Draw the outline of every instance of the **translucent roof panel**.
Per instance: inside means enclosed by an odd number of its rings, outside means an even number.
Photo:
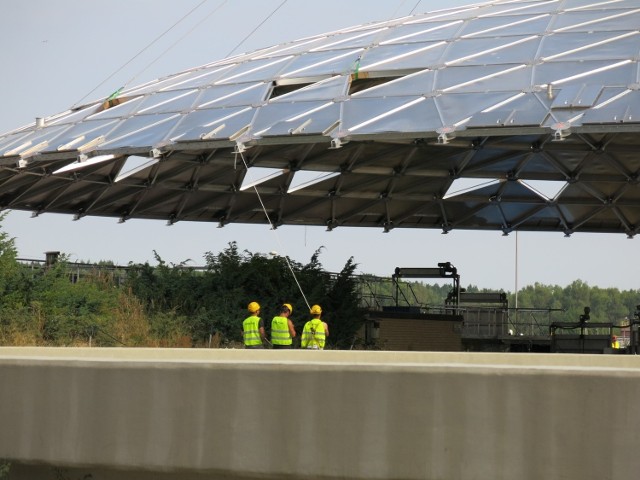
[[[541,13],[543,14],[533,16],[525,15],[486,17],[479,18],[472,22],[466,23],[462,30],[459,32],[462,38],[473,38],[524,35],[535,35],[545,31],[550,21],[553,17],[548,13]]]
[[[550,84],[559,85],[570,83],[591,83],[612,86],[617,85],[619,86],[631,84],[636,82],[638,67],[635,62],[626,60],[620,61],[611,61],[575,62],[556,62],[544,63],[537,66],[534,70],[533,80],[545,84],[551,80]]]
[[[82,122],[67,130],[63,134],[56,138],[55,145],[50,145],[51,150],[74,150],[87,143],[101,136],[108,134],[122,120],[116,119],[105,119],[103,120],[98,120]]]
[[[581,108],[587,108],[593,106],[600,94],[602,87],[596,84],[584,84],[580,85],[568,85],[561,88],[560,89],[551,106],[552,109]]]
[[[80,170],[91,166],[96,165],[107,162],[113,161],[117,156],[110,154],[108,155],[100,155],[90,158],[86,160],[78,161],[72,163],[52,172],[52,174],[60,174],[72,171]]]
[[[111,118],[122,118],[131,115],[140,108],[140,104],[145,97],[141,96],[130,99],[104,110],[102,110],[95,114],[86,118],[89,120],[93,120]],[[127,97],[120,97],[125,99]]]
[[[158,115],[142,115],[130,118],[124,121],[107,136],[104,148],[117,148],[142,144],[152,146],[156,145],[163,140],[173,125],[177,122],[179,115],[173,114],[162,114]]]
[[[259,109],[256,117],[253,123],[253,128],[256,134],[260,136],[260,132],[269,128],[283,120],[288,121],[288,120],[303,119],[301,123],[316,111],[323,110],[331,104],[325,101],[315,101],[313,102],[300,102],[274,103],[266,105]],[[339,120],[339,113],[334,107],[333,112],[335,117],[333,121]]]
[[[272,47],[260,50],[253,55],[253,58],[259,59],[285,55],[294,55],[307,52],[322,44],[324,41],[327,35],[322,35],[311,38]]]
[[[62,114],[51,117],[45,119],[45,124],[50,125],[72,124],[81,121],[90,115],[98,111],[101,105],[90,105],[90,106],[76,110],[69,111]]]
[[[441,41],[451,38],[459,31],[463,23],[460,19],[457,21],[450,21],[428,22],[413,24],[409,23],[397,26],[385,33],[384,38],[380,41],[380,45],[415,43],[433,43]]]
[[[258,167],[253,167],[248,169],[247,173],[244,177],[243,181],[239,189],[241,191],[249,189],[257,186],[268,181],[284,174],[289,173],[287,169],[264,168]]]
[[[218,108],[230,106],[242,106],[255,104],[264,101],[271,88],[270,84],[262,82],[253,82],[255,83],[224,85],[215,85],[202,90],[200,95],[197,100],[196,105],[199,108]]]
[[[472,92],[484,92],[488,85],[493,86],[493,91],[507,91],[520,90],[519,86],[531,76],[531,69],[527,68],[525,64],[511,64],[495,66],[497,65],[465,67],[460,66],[439,70],[436,75],[435,84],[435,88],[449,93]]]
[[[195,102],[198,90],[177,90],[175,91],[160,92],[147,96],[140,104],[136,113],[141,114],[180,112],[184,110],[190,110]]]
[[[539,53],[545,62],[554,61],[608,60],[629,58],[640,53],[639,38],[640,32],[607,32],[558,33],[543,39]]]
[[[183,220],[257,223],[265,220],[250,188],[240,194],[245,170],[231,168],[240,153],[252,168],[267,168],[279,173],[260,182],[260,191],[278,223],[352,226],[442,228],[554,230],[569,234],[577,230],[625,232],[630,238],[640,233],[640,209],[637,174],[640,169],[640,0],[497,0],[372,22],[235,55],[114,92],[0,135],[3,180],[0,184],[0,203],[6,208],[90,214]],[[463,179],[473,179],[477,184],[465,187]]]
[[[139,86],[125,89],[119,94],[122,96],[135,96],[159,91],[165,88],[175,88],[176,86],[181,84],[182,80],[190,78],[190,72],[183,72],[167,77],[151,81]]]
[[[499,185],[500,183],[499,179],[476,178],[459,178],[454,180],[443,198],[445,199],[461,195],[491,186]]]
[[[352,98],[373,98],[393,96],[420,95],[426,95],[434,90],[435,71],[429,70],[425,70],[419,72],[410,74],[403,77],[399,77],[381,85],[376,85],[367,89],[362,90],[352,95]]]
[[[631,8],[637,8],[637,3],[633,0],[605,0],[605,2],[599,1],[590,1],[585,4],[584,0],[564,0],[563,5],[564,9],[567,10],[583,9],[607,11],[610,9]]]
[[[356,69],[356,63],[363,49],[346,49],[341,50],[316,52],[301,55],[295,59],[282,71],[280,76],[283,78],[307,77],[321,75],[332,75],[350,73]]]
[[[434,98],[442,117],[443,122],[448,125],[453,125],[477,113],[482,110],[501,103],[510,98],[511,94],[497,92],[492,95],[484,95],[481,102],[477,102],[477,96],[472,93],[461,93],[453,95],[448,95]]]
[[[349,109],[345,108],[344,127],[349,129],[352,133],[367,134],[398,131],[411,132],[425,132],[434,131],[443,126],[444,122],[434,105],[434,100],[422,97],[412,98],[399,97],[392,100],[382,102],[378,101],[374,109],[373,100],[366,99],[351,102]]]
[[[361,31],[354,31],[341,34],[337,34],[329,36],[320,43],[321,44],[312,48],[309,51],[319,51],[334,50],[345,47],[351,48],[361,46],[367,46],[379,40],[388,28],[378,28],[376,29]]]
[[[524,94],[520,93],[509,97],[504,100],[484,109],[473,115],[471,119],[466,123],[466,128],[476,127],[480,128],[485,127],[491,127],[538,126],[542,124],[549,114],[549,108],[545,106],[544,99],[534,94]]]
[[[349,77],[345,76],[336,76],[328,79],[322,80],[298,90],[294,91],[272,99],[270,103],[316,100],[323,100],[337,98],[346,94],[349,82]]]
[[[31,134],[31,132],[20,132],[15,134],[7,135],[3,136],[0,140],[0,156],[7,155],[7,152],[10,152],[18,146],[24,144],[28,142],[28,138]]]
[[[289,186],[287,193],[291,194],[295,192],[304,190],[304,189],[340,175],[340,172],[305,171],[301,170],[295,172],[294,177]]]
[[[5,147],[0,147],[5,151],[0,153],[6,156],[15,155],[22,155],[27,151],[34,148],[39,145],[38,151],[48,147],[48,145],[53,143],[63,132],[69,128],[68,124],[61,126],[56,126],[40,128],[33,131],[23,137],[20,135],[18,141],[11,142]]]
[[[598,9],[588,10],[590,9],[570,10],[558,16],[554,24],[554,29],[558,31],[587,32],[597,30],[603,31],[619,29],[622,24],[631,24],[640,25],[640,10],[626,8],[616,9],[614,4],[610,4],[611,7],[605,11]]]
[[[556,199],[568,185],[568,183],[563,181],[543,181],[529,180],[527,181],[521,181],[520,183],[533,191],[544,199],[550,201]]]
[[[159,158],[154,158],[135,156],[132,155],[127,158],[114,181],[114,182],[118,182],[147,169],[159,162]]]
[[[462,39],[453,43],[447,51],[447,56],[444,60],[447,65],[458,65],[462,64],[471,65],[493,65],[519,63],[527,63],[535,54],[539,48],[540,37],[533,35],[527,36],[517,36],[500,38],[499,43],[493,38],[478,38]]]
[[[322,134],[340,121],[340,105],[333,102],[324,103],[308,102],[304,104],[301,103],[296,105],[303,105],[306,107],[303,111],[295,110],[293,115],[284,120],[273,122],[267,122],[263,125],[266,127],[263,131],[255,132],[259,136],[276,136],[306,134]],[[255,123],[256,127],[260,125],[260,119],[258,118]]]
[[[552,12],[556,13],[562,2],[559,0],[546,0],[538,1],[535,0],[531,1],[514,1],[496,2],[486,6],[480,6],[478,14],[478,19],[487,16],[503,17],[507,18],[513,15],[522,15],[535,16],[546,13]]]
[[[382,46],[374,50],[368,51],[363,55],[360,65],[360,71],[390,70],[407,69],[422,69],[430,65],[437,65],[447,46],[447,42],[432,42]]]
[[[630,88],[634,85],[628,85],[630,86],[612,87],[602,87],[600,93],[591,111],[603,108],[611,103],[619,100],[623,97],[629,94],[633,91],[635,91]]]
[[[221,79],[214,82],[217,84],[224,84],[257,81],[267,79],[275,76],[295,57],[289,56],[276,58],[258,59],[240,64],[226,72]]]
[[[616,99],[612,99],[601,107],[592,109],[586,112],[582,120],[583,124],[595,124],[606,123],[610,124],[621,123],[634,123],[639,121],[640,117],[640,92],[627,90],[624,95],[619,95]]]
[[[234,65],[225,65],[217,67],[197,69],[179,77],[174,82],[166,82],[161,90],[174,89],[186,89],[205,86],[213,84],[217,80],[225,74],[225,72],[232,68]]]
[[[423,97],[395,97],[391,98],[366,98],[358,99],[354,98],[344,103],[343,128],[349,129],[353,131],[360,129],[369,124],[377,122],[399,110],[405,109],[413,102],[425,100]]]
[[[249,107],[235,107],[231,108],[211,109],[199,110],[190,114],[183,115],[175,130],[171,132],[170,139],[173,141],[190,141],[201,140],[203,136],[208,135],[210,139],[218,139],[227,138],[245,127],[250,125],[252,120],[255,115],[255,111]]]

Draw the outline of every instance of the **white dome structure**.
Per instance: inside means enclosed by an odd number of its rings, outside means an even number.
[[[387,231],[397,228],[474,229],[503,231],[618,232],[634,237],[640,229],[640,70],[640,0],[516,0],[477,4],[359,26],[245,53],[124,90],[0,136],[0,208],[85,215],[189,221],[256,223],[377,227]]]

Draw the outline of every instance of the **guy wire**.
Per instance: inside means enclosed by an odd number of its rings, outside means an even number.
[[[228,0],[224,0],[224,1],[217,6],[217,7],[204,17],[188,31],[172,44],[164,50],[164,51],[133,77],[125,83],[124,87],[131,83],[155,63],[164,56],[180,42],[189,35],[203,23],[208,19],[228,2]]]
[[[270,218],[265,205],[258,190],[256,184],[252,187],[256,194],[265,215],[270,226],[276,237],[280,250],[284,252],[285,250],[281,242],[278,234]],[[310,305],[306,297],[294,271],[287,255],[281,257],[284,258],[286,263],[303,298],[308,309],[310,309]],[[247,172],[249,171],[249,167],[241,151],[236,151],[236,159],[238,154],[239,154]]]
[[[183,21],[196,10],[209,0],[202,0],[202,1],[176,22],[158,36],[146,46],[120,67],[114,72],[106,78],[92,90],[74,104],[73,108],[79,104],[90,95],[93,93],[138,57],[169,32]],[[116,91],[119,92],[123,87]]]
[[[422,1],[423,0],[418,0],[418,1],[411,11],[410,14],[410,15],[413,14],[416,9]]]
[[[248,39],[267,21],[289,0],[283,0],[278,7],[277,7],[265,18],[246,36],[228,53],[226,57],[230,57],[244,42]]]

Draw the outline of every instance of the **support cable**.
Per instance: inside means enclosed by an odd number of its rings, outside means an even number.
[[[225,56],[229,57],[247,40],[267,21],[285,4],[286,4],[287,0],[283,0],[278,7],[277,7],[260,23],[246,36]]]
[[[410,14],[411,15],[413,14],[416,9],[422,1],[423,0],[418,0],[418,1],[411,11]]]
[[[391,16],[391,20],[397,18],[398,13],[407,1],[408,0],[402,0]],[[415,6],[414,9],[415,11]],[[411,14],[413,11],[412,9],[412,11]]]
[[[203,23],[207,20],[228,2],[228,0],[225,0],[220,4],[212,11],[201,20],[193,27],[176,41],[172,44],[166,49],[157,57],[153,60],[143,69],[137,74],[124,84],[126,86],[130,84],[139,76],[151,67],[155,63],[163,57],[179,43],[187,37]]]
[[[280,251],[285,251],[281,242],[278,234],[275,227],[272,222],[270,218],[265,205],[258,190],[256,184],[251,188],[253,188],[256,194],[266,218],[270,226],[276,237]],[[294,271],[287,255],[285,255],[281,258],[284,258],[287,265],[301,294],[308,309],[312,308],[311,307]],[[239,154],[247,172],[249,171],[249,167],[241,151],[236,151],[236,159]]]
[[[209,0],[203,0],[181,18],[166,30],[163,32],[145,47],[105,79],[92,90],[74,104],[71,108],[74,108],[101,87],[108,81],[121,71],[158,41],[182,22],[205,3]],[[124,85],[113,93],[110,98],[115,98],[124,87]]]

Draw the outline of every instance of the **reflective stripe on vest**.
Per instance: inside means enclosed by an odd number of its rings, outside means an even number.
[[[326,336],[322,320],[318,319],[314,319],[307,322],[303,330],[301,344],[302,348],[315,349],[324,349]]]
[[[259,330],[259,326],[260,318],[256,316],[250,316],[243,321],[243,333],[244,345],[251,346],[262,345],[262,342]]]
[[[271,338],[272,344],[277,345],[292,345],[292,340],[291,335],[289,331],[288,324],[288,317],[277,316],[273,318],[271,326]]]

